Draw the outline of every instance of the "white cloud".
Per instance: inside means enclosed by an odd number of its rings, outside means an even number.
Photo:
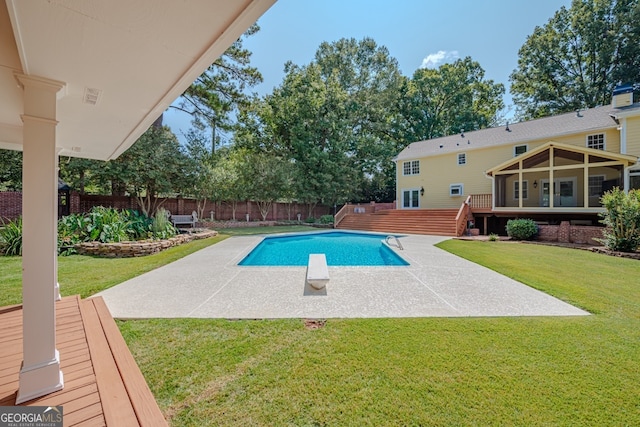
[[[436,53],[432,53],[426,56],[423,60],[420,68],[436,68],[445,63],[449,63],[453,62],[458,59],[459,59],[459,55],[458,51],[445,51],[441,50]]]

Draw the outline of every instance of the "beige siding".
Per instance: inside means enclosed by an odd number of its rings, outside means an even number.
[[[640,157],[640,117],[632,117],[626,119],[627,129],[627,154],[628,154]]]
[[[474,150],[469,147],[465,150],[427,157],[420,159],[420,174],[415,176],[402,176],[402,161],[397,162],[398,171],[397,190],[398,208],[402,208],[402,190],[424,187],[425,193],[420,199],[420,208],[457,208],[463,203],[467,195],[492,193],[492,180],[486,177],[484,172],[514,157],[514,146],[519,145],[527,145],[527,150],[530,151],[548,142],[549,139],[489,147]],[[620,153],[620,132],[614,128],[604,131],[588,132],[567,136],[552,138],[556,142],[582,147],[586,147],[587,134],[605,133],[606,151]],[[540,203],[541,179],[546,178],[541,174],[525,174],[523,179],[528,180],[528,199],[523,201],[523,206],[536,206]],[[640,119],[634,118],[629,130],[627,144],[629,149],[634,148],[634,152],[629,151],[630,154],[640,155]],[[582,189],[584,184],[583,171],[580,169],[575,171],[565,171],[556,173],[556,177],[576,177],[576,188]],[[516,176],[507,181],[508,188],[506,204],[510,206],[518,206],[518,200],[514,198],[514,183]],[[449,196],[450,185],[459,183],[464,185],[462,198]],[[458,165],[458,153],[466,153],[466,165]],[[582,197],[575,201],[579,207],[583,205]],[[532,185],[537,180],[537,189]]]

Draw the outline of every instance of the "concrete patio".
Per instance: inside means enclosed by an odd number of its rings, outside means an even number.
[[[572,316],[590,314],[582,310],[483,267],[434,247],[446,237],[408,235],[400,239],[405,249],[398,252],[412,265],[404,267],[329,267],[330,279],[325,293],[305,294],[305,267],[242,267],[235,265],[261,240],[263,236],[244,236],[232,237],[175,262],[130,280],[100,293],[115,318],[174,318],[179,317],[247,319],[270,318],[328,318],[518,316]]]

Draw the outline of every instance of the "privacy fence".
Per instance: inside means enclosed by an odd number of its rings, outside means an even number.
[[[113,207],[119,209],[129,209],[140,210],[135,197],[122,196],[87,195],[71,192],[68,198],[64,203],[69,203],[69,213],[87,213],[95,206]],[[296,203],[279,203],[273,203],[265,220],[272,221],[298,220],[298,213],[303,222],[309,215],[308,205]],[[20,216],[22,212],[22,194],[18,192],[0,192],[0,218],[7,220],[12,220]],[[173,214],[186,215],[198,210],[197,200],[184,198],[160,198],[161,206]],[[230,203],[217,203],[207,202],[203,212],[203,219],[224,221],[233,219],[233,210]],[[263,220],[257,203],[250,201],[236,202],[235,217],[238,221],[246,221],[248,213],[250,221]],[[315,218],[328,214],[333,214],[333,207],[316,205],[310,214]]]

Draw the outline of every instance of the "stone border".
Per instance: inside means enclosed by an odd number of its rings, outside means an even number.
[[[640,260],[640,252],[636,252],[632,253],[615,251],[610,250],[604,247],[593,247],[589,249],[593,252],[604,254],[611,256]]]
[[[198,240],[216,236],[219,232],[210,230],[181,234],[165,240],[153,240],[131,241],[114,243],[86,242],[75,245],[75,248],[80,255],[85,255],[112,258],[120,258],[145,256],[157,253],[174,246],[177,246],[194,240]]]

